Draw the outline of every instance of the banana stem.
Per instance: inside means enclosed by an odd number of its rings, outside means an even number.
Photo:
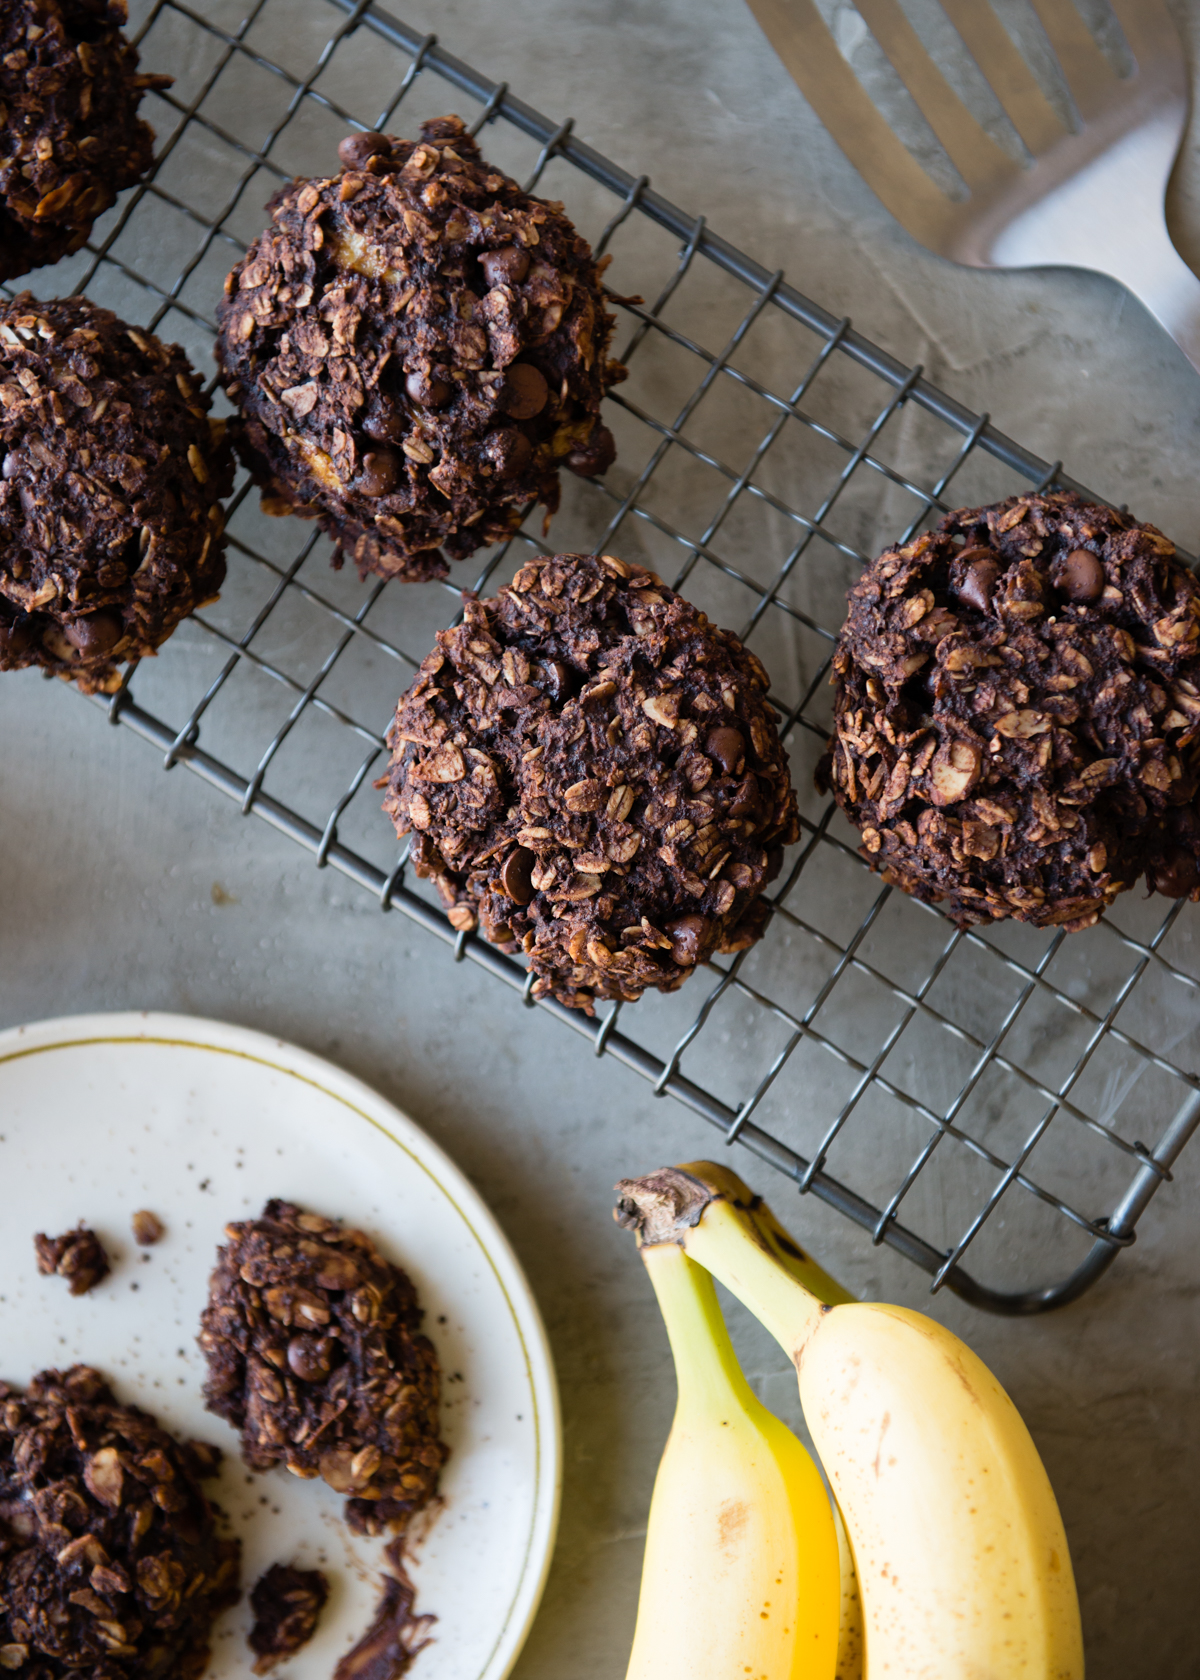
[[[674,1244],[662,1244],[640,1250],[665,1323],[675,1365],[678,1389],[677,1413],[693,1409],[710,1414],[718,1407],[731,1404],[751,1411],[758,1405],[738,1362],[719,1305],[711,1275]]]
[[[762,1230],[733,1204],[722,1189],[714,1190],[699,1177],[676,1168],[665,1168],[642,1179],[621,1181],[615,1215],[618,1223],[635,1229],[644,1253],[659,1245],[677,1246],[721,1281],[757,1316],[795,1363],[826,1312],[834,1310],[783,1266]]]
[[[722,1196],[740,1211],[750,1216],[782,1265],[801,1283],[822,1301],[830,1305],[848,1304],[856,1299],[801,1248],[763,1199],[754,1192],[730,1168],[708,1161],[681,1164],[678,1170],[695,1178],[710,1190]]]

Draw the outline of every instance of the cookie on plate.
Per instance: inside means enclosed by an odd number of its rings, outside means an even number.
[[[299,1477],[322,1477],[335,1491],[349,1495],[346,1518],[357,1532],[377,1534],[403,1524],[433,1497],[447,1450],[438,1437],[439,1366],[432,1344],[419,1331],[422,1312],[409,1276],[382,1257],[364,1233],[274,1198],[257,1219],[230,1224],[214,1270],[198,1339],[209,1369],[204,1391],[206,1407],[241,1431],[243,1457],[254,1471],[282,1464]]]
[[[151,655],[190,610],[215,596],[225,576],[222,498],[232,489],[232,455],[185,354],[81,297],[44,302],[27,293],[0,305],[0,672],[35,664],[74,681],[85,691],[113,692],[120,684],[118,663]]]
[[[127,19],[126,0],[8,0],[0,9],[0,280],[11,279],[77,251],[85,243],[95,219],[114,203],[117,193],[137,182],[151,165],[154,131],[136,115],[143,91],[172,85],[173,77],[137,74],[138,53],[119,31]]]
[[[218,1537],[214,1509],[198,1486],[219,1467],[220,1453],[197,1443],[181,1443],[138,1408],[119,1404],[99,1373],[85,1366],[38,1374],[24,1392],[0,1381],[0,1670],[47,1680],[197,1680],[207,1667],[213,1619],[239,1598],[240,1541]]]
[[[411,833],[415,868],[433,878],[455,928],[482,930],[505,950],[525,952],[535,973],[534,992],[591,1011],[596,998],[637,999],[648,986],[672,991],[716,951],[740,951],[760,936],[768,911],[761,891],[779,871],[784,847],[799,836],[796,804],[762,665],[739,641],[647,571],[610,556],[562,555],[529,562],[494,599],[466,598],[465,623],[443,632],[400,704],[389,737],[393,752],[385,807],[401,835]]]
[[[227,279],[217,354],[227,392],[243,414],[238,448],[263,492],[266,511],[315,517],[365,574],[416,579],[446,576],[445,554],[456,560],[512,534],[533,502],[558,507],[560,466],[588,477],[605,471],[615,455],[612,437],[599,418],[601,398],[625,371],[606,354],[616,321],[605,307],[598,263],[559,205],[534,198],[484,160],[459,118],[426,121],[419,142],[363,133],[342,142],[340,175],[292,182],[271,199],[272,223]]]
[[[834,658],[835,725],[823,774],[844,811],[862,832],[864,856],[890,881],[927,902],[940,901],[960,925],[1012,917],[1041,926],[1087,927],[1144,872],[1163,891],[1200,896],[1200,839],[1193,813],[1200,773],[1200,587],[1159,530],[1069,492],[1016,496],[998,505],[948,514],[937,530],[879,556],[855,585]]]

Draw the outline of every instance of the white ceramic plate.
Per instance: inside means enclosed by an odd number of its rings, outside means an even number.
[[[289,1680],[325,1680],[370,1621],[377,1598],[383,1542],[354,1538],[341,1517],[343,1502],[320,1481],[300,1481],[281,1470],[252,1477],[241,1464],[234,1432],[201,1405],[203,1362],[194,1343],[210,1270],[225,1222],[255,1214],[274,1195],[363,1227],[414,1278],[443,1370],[443,1433],[451,1448],[437,1507],[410,1555],[417,1611],[433,1613],[432,1640],[414,1664],[413,1680],[502,1680],[513,1665],[537,1608],[554,1542],[560,1485],[561,1431],[555,1382],[543,1326],[526,1280],[494,1218],[456,1167],[409,1119],[356,1079],[302,1050],[235,1026],[171,1015],[114,1013],[45,1022],[0,1033],[0,1377],[21,1386],[38,1369],[86,1361],[110,1377],[119,1399],[150,1409],[171,1431],[221,1444],[227,1454],[221,1477],[205,1485],[242,1539],[245,1588],[274,1560],[325,1569],[333,1590],[316,1637],[276,1674]],[[88,1296],[72,1298],[61,1279],[37,1276],[32,1233],[59,1233],[82,1219],[98,1230],[113,1261],[113,1273]],[[246,1598],[218,1622],[210,1677],[227,1680],[248,1674]],[[139,1251],[131,1240],[130,1215],[142,1207],[156,1212],[167,1227],[161,1244]]]

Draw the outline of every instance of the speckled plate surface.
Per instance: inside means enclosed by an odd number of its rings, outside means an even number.
[[[21,1385],[38,1369],[84,1361],[105,1372],[121,1400],[143,1405],[173,1431],[218,1443],[228,1454],[220,1477],[206,1486],[243,1540],[245,1588],[274,1560],[324,1568],[333,1589],[316,1637],[276,1674],[289,1680],[324,1680],[367,1625],[376,1603],[382,1543],[352,1536],[341,1517],[342,1501],[319,1481],[298,1481],[282,1470],[252,1477],[240,1462],[232,1429],[203,1410],[196,1331],[215,1250],[227,1220],[249,1216],[274,1194],[363,1227],[415,1280],[443,1369],[443,1433],[451,1448],[439,1504],[422,1524],[409,1558],[419,1611],[436,1615],[431,1642],[414,1663],[413,1680],[500,1680],[513,1665],[537,1608],[554,1542],[560,1485],[561,1435],[555,1380],[542,1324],[526,1280],[495,1220],[460,1172],[410,1120],[366,1086],[319,1058],[258,1033],[216,1022],[158,1014],[113,1014],[41,1022],[0,1033],[0,1178],[5,1190],[0,1236],[0,1377]],[[113,1273],[87,1297],[71,1298],[62,1280],[36,1274],[32,1233],[59,1233],[82,1219],[99,1231],[113,1261]],[[246,1599],[218,1621],[209,1676],[224,1680],[249,1673]],[[130,1215],[143,1206],[160,1215],[167,1232],[157,1247],[139,1251],[131,1238]]]

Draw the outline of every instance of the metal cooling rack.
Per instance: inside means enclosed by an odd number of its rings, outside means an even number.
[[[801,798],[804,835],[785,865],[766,939],[667,998],[651,997],[592,1019],[531,996],[525,969],[476,937],[456,934],[396,849],[371,783],[386,762],[382,730],[435,630],[456,614],[461,584],[497,588],[531,552],[549,552],[536,514],[519,537],[446,586],[365,585],[328,569],[329,544],[300,520],[265,520],[243,481],[230,510],[230,574],[224,594],[100,705],[119,723],[271,825],[469,961],[734,1139],[969,1301],[1000,1313],[1034,1313],[1078,1297],[1134,1238],[1134,1226],[1200,1119],[1200,1080],[1188,1061],[1200,966],[1196,913],[1127,895],[1099,927],[1074,936],[1007,925],[964,932],[871,876],[842,817],[811,791],[829,720],[828,659],[849,583],[870,554],[954,505],[995,499],[1023,487],[1072,482],[856,332],[574,136],[571,119],[557,123],[365,0],[160,0],[136,10],[144,64],[179,75],[174,91],[148,101],[161,144],[153,176],[104,219],[84,254],[33,279],[43,293],[83,290],[208,359],[220,280],[263,222],[262,202],[283,178],[328,168],[336,140],[352,126],[412,132],[422,116],[454,107],[483,135],[489,157],[566,206],[598,250],[611,251],[613,290],[653,300],[623,304],[617,349],[632,375],[608,400],[620,457],[603,484],[571,482],[553,532],[558,549],[611,550],[644,561],[746,639],[767,663]]]

